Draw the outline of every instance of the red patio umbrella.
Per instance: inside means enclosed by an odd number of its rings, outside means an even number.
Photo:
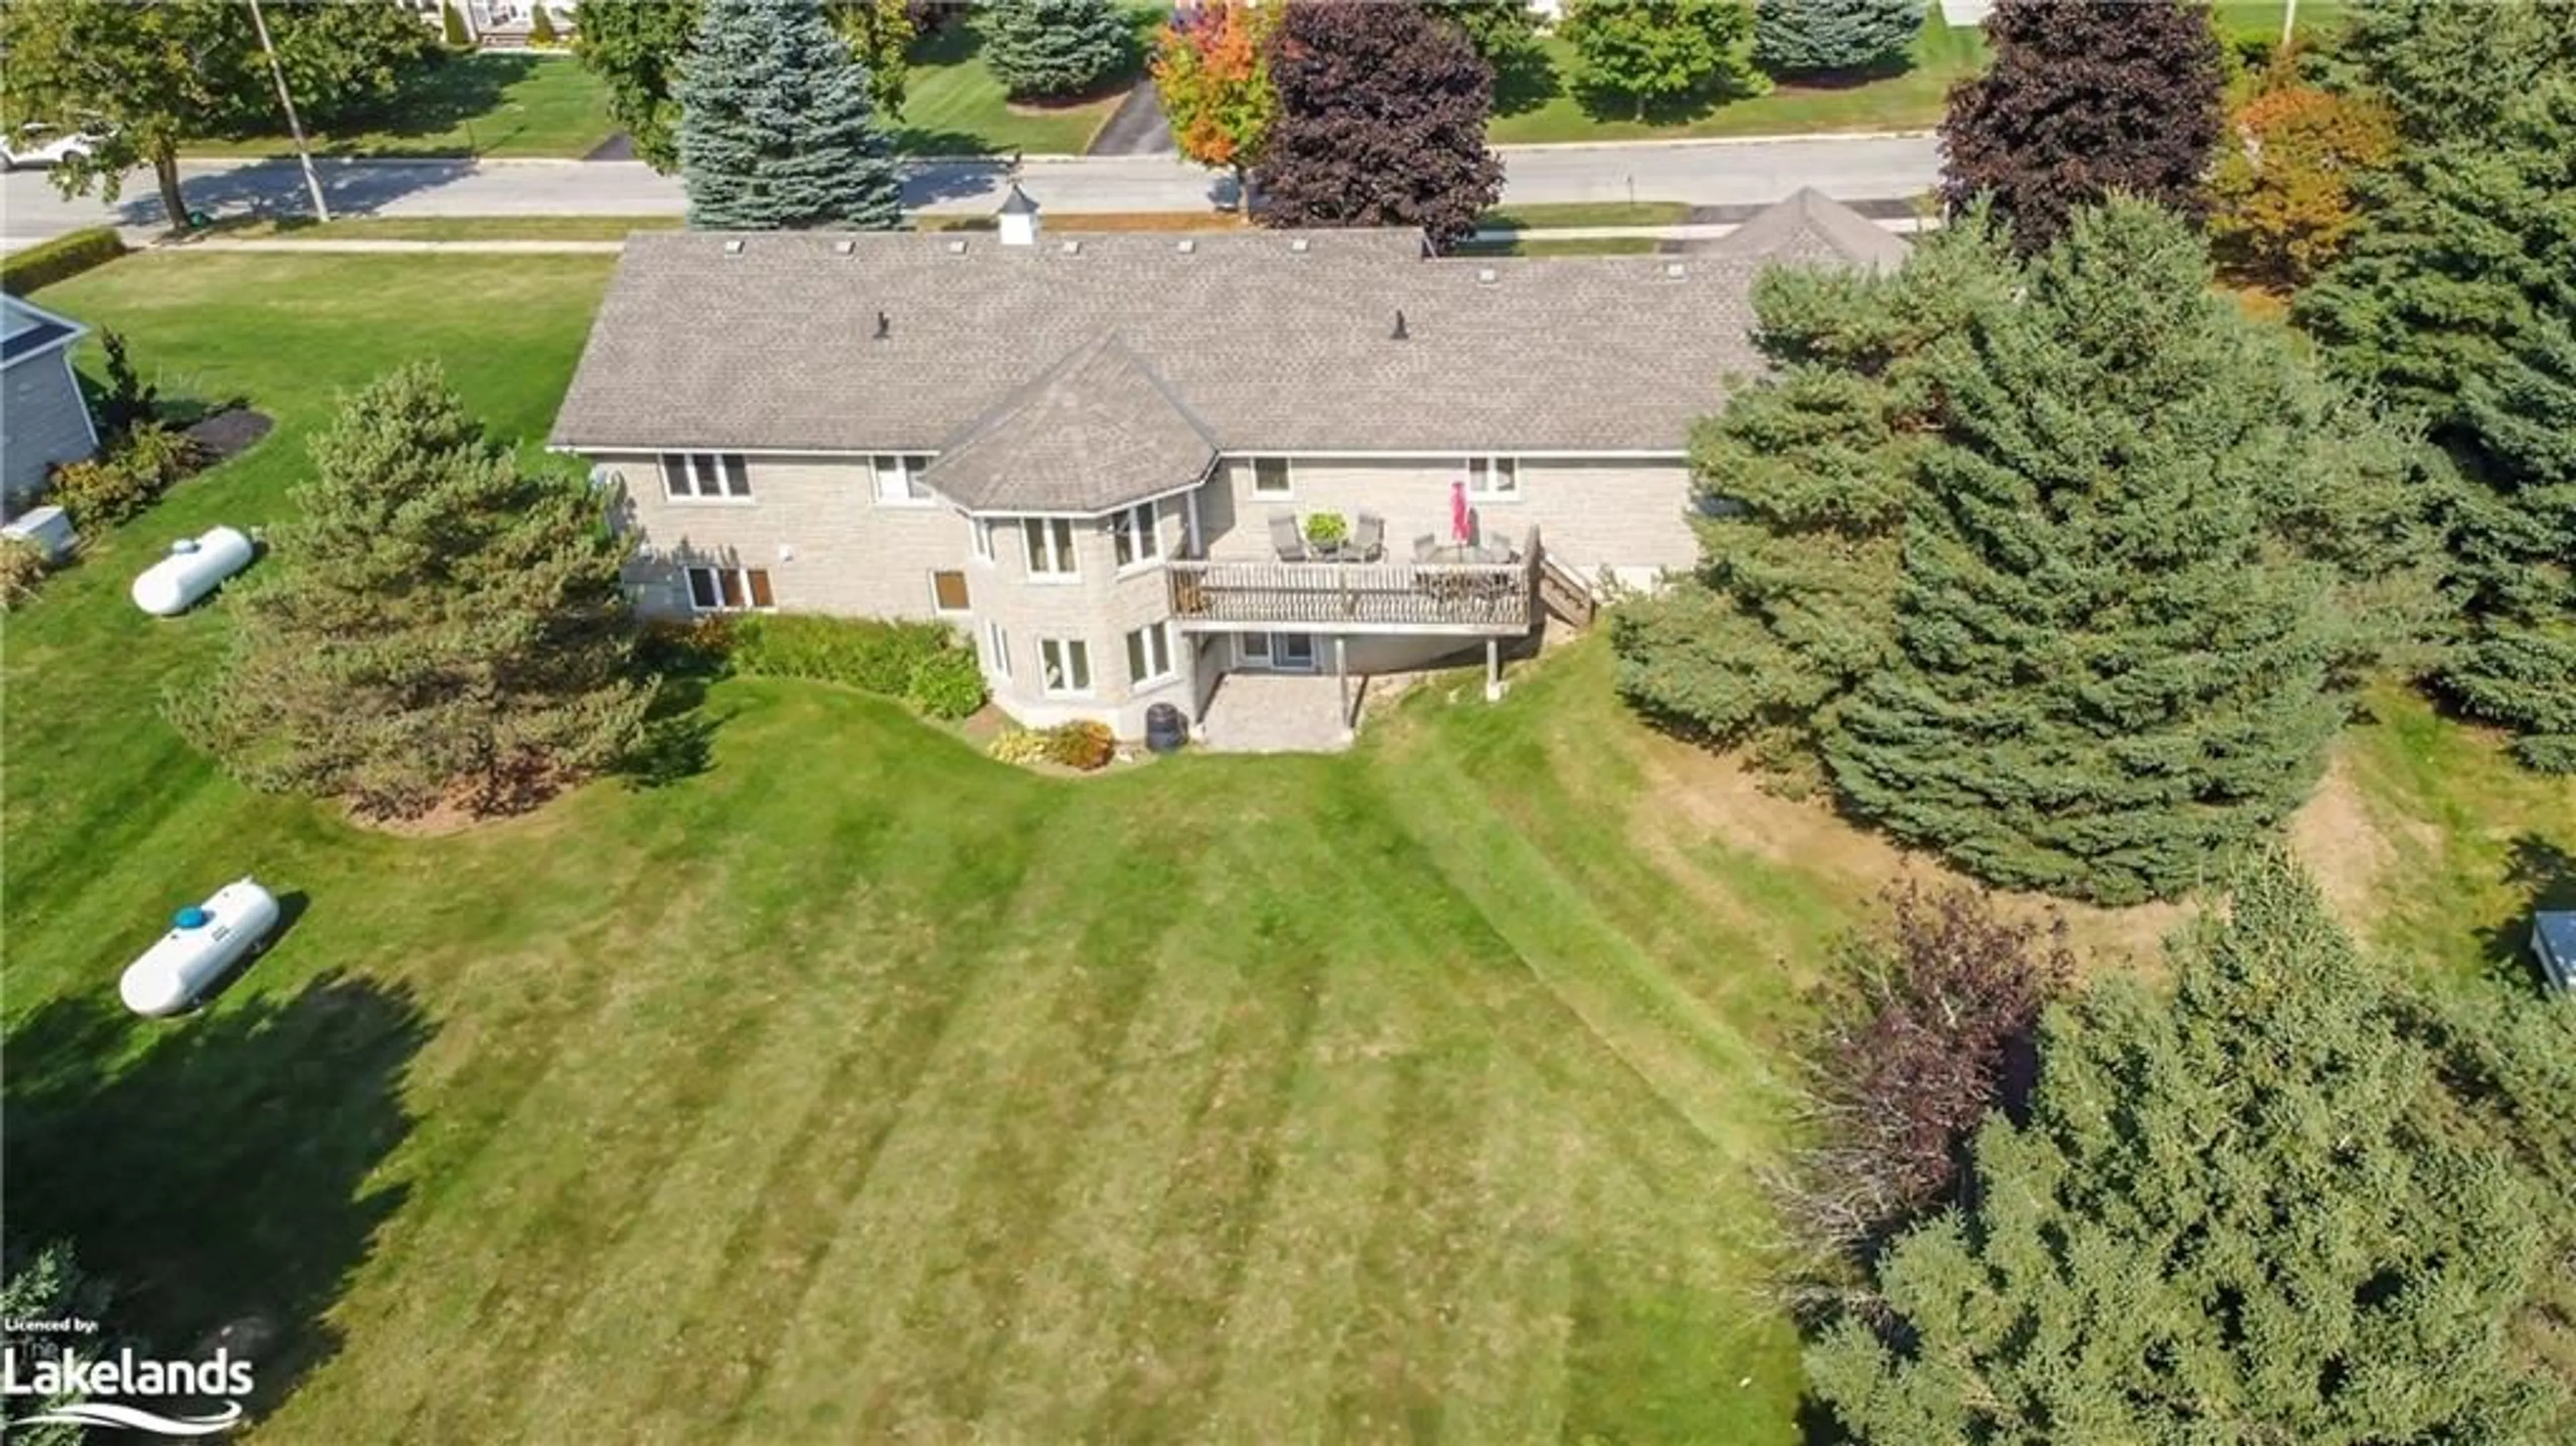
[[[1471,544],[1473,517],[1467,498],[1465,481],[1461,480],[1452,482],[1450,513],[1453,542],[1462,547]]]

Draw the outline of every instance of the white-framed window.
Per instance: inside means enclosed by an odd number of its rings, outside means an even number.
[[[678,500],[748,499],[750,495],[745,458],[737,453],[665,453],[659,459],[667,497]]]
[[[930,460],[927,456],[908,454],[879,454],[871,458],[875,497],[879,504],[905,505],[926,504],[935,499],[920,477]]]
[[[1467,460],[1467,494],[1472,498],[1491,501],[1515,501],[1520,495],[1516,458],[1503,456],[1476,456]]]
[[[1007,634],[997,622],[988,620],[985,624],[984,631],[987,665],[994,674],[1004,678],[1011,677],[1011,661]]]
[[[1087,696],[1093,691],[1087,642],[1074,639],[1047,638],[1041,640],[1039,646],[1044,691],[1050,696]]]
[[[1032,577],[1071,579],[1079,575],[1074,529],[1070,519],[1030,517],[1022,520],[1027,553],[1028,571]]]
[[[993,562],[995,557],[990,524],[984,519],[969,516],[966,520],[970,535],[970,547],[975,560],[987,563]]]
[[[1129,632],[1124,636],[1131,684],[1139,688],[1169,680],[1175,675],[1168,622],[1156,622],[1146,627]]]
[[[1162,556],[1159,530],[1160,502],[1147,502],[1112,514],[1110,525],[1118,568],[1126,569],[1152,561]]]
[[[1282,457],[1259,457],[1252,460],[1252,494],[1257,497],[1270,498],[1283,498],[1293,495],[1293,480],[1289,459]]]
[[[684,569],[693,611],[703,613],[774,609],[775,605],[769,575],[765,569],[735,567],[689,566]]]

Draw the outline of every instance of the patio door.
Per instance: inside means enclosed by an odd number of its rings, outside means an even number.
[[[1317,656],[1314,638],[1311,634],[1246,632],[1235,635],[1236,665],[1240,669],[1292,672],[1311,672],[1315,670]]]

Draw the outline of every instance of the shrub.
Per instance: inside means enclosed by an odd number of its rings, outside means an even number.
[[[1050,755],[1048,734],[1012,726],[998,735],[987,746],[988,756],[1002,762],[1025,765],[1048,761]]]
[[[939,652],[916,662],[905,693],[906,702],[930,717],[951,720],[967,718],[982,709],[988,694],[977,658],[971,649],[953,641]]]
[[[0,610],[15,609],[32,600],[38,585],[48,570],[49,564],[43,549],[26,538],[0,538]]]
[[[157,399],[157,387],[144,383],[130,361],[125,335],[113,329],[102,331],[101,338],[105,354],[106,389],[98,401],[98,434],[105,439],[121,438],[154,416]]]
[[[946,625],[933,622],[896,622],[805,614],[750,614],[733,619],[726,646],[735,669],[748,676],[788,677],[841,684],[903,701],[936,718],[962,718],[982,707],[986,692],[973,654]]]
[[[655,619],[644,622],[638,630],[637,664],[644,673],[677,677],[718,678],[728,670],[734,638],[733,618],[729,615],[715,614],[686,619]]]
[[[135,473],[156,496],[203,466],[207,457],[204,447],[184,432],[152,421],[139,421],[115,446],[111,454],[116,463]]]
[[[532,4],[529,37],[531,44],[550,46],[557,43],[559,37],[550,15],[542,4]]]
[[[145,478],[111,458],[97,458],[60,465],[54,470],[49,487],[51,500],[65,509],[79,532],[87,534],[134,518],[150,506],[158,495]]]
[[[80,274],[125,254],[126,248],[113,227],[94,227],[66,234],[49,241],[17,251],[0,260],[0,291],[21,296]]]
[[[1013,99],[1054,98],[1086,94],[1129,69],[1137,61],[1138,38],[1128,12],[1110,0],[998,0],[983,10],[984,60]]]
[[[1047,761],[1085,771],[1097,770],[1111,761],[1115,751],[1115,738],[1106,725],[1091,720],[1082,720],[1056,726],[1043,731],[1044,755]]]

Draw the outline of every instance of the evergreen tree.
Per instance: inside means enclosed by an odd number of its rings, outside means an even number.
[[[1929,452],[1905,541],[1895,663],[1860,684],[1824,745],[1833,779],[1848,805],[1988,880],[2123,903],[2188,889],[2210,857],[2266,828],[2305,797],[2345,709],[2334,675],[2368,645],[2345,631],[2331,539],[2288,549],[2283,535],[2341,527],[2336,515],[2369,493],[2348,489],[2308,425],[2334,407],[2283,339],[2264,333],[2212,290],[2204,248],[2179,220],[2145,202],[2121,201],[2081,214],[2065,239],[2028,268],[2026,300],[1977,319],[1971,363],[1945,378],[1945,444]]]
[[[2517,754],[2534,768],[2576,772],[2576,445],[2576,295],[2567,278],[2576,275],[2576,27],[2550,6],[2504,4],[2470,13],[2387,5],[2364,12],[2350,80],[2392,107],[2410,141],[2389,169],[2362,178],[2363,218],[2340,260],[2294,302],[2294,318],[2323,343],[2334,364],[2422,414],[2442,452],[2443,515],[2461,636],[2437,675],[2443,690],[2466,710],[2517,730]]]
[[[901,178],[876,119],[867,72],[827,21],[817,0],[709,0],[680,83],[680,153],[692,228],[721,230],[828,229],[893,229],[901,224]]]
[[[1773,75],[1856,71],[1904,60],[1925,25],[1925,0],[1755,0],[1756,58]]]
[[[2096,1442],[2298,1442],[2305,1446],[2541,1442],[2550,1438],[2551,1389],[2524,1369],[2507,1325],[2535,1291],[2540,1233],[2533,1201],[2494,1151],[2464,1141],[2437,1121],[2437,1081],[2423,1052],[2390,1027],[2388,1000],[2303,876],[2271,859],[2239,877],[2229,918],[2204,922],[2174,948],[2177,989],[2170,1005],[2131,980],[2111,979],[2049,1019],[2029,1125],[1990,1120],[1978,1138],[1965,1206],[1901,1238],[1877,1270],[1886,1319],[1842,1321],[1808,1355],[1812,1386],[1862,1446]]]
[[[1901,528],[1915,498],[1923,452],[1937,443],[1942,380],[1962,365],[1965,328],[1980,311],[2003,303],[2020,278],[2003,235],[1977,216],[1924,238],[1904,269],[1887,275],[1836,269],[1772,268],[1754,282],[1755,341],[1771,370],[1733,393],[1724,411],[1695,429],[1692,456],[1702,563],[1689,579],[1610,613],[1623,696],[1668,726],[1730,744],[1746,744],[1779,776],[1802,779],[1812,770],[1816,738],[1832,731],[1844,696],[1892,658]]]
[[[1275,226],[1419,226],[1437,247],[1471,235],[1476,217],[1499,198],[1503,167],[1484,142],[1492,98],[1491,73],[1462,34],[1413,3],[1373,3],[1369,0],[1319,0],[1287,6],[1272,40],[1270,71],[1279,104],[1260,163],[1265,205],[1257,219]]]
[[[603,524],[598,500],[578,478],[520,472],[510,451],[485,439],[433,364],[413,363],[345,398],[337,422],[312,443],[317,474],[294,493],[300,518],[275,530],[272,561],[229,601],[237,632],[231,660],[201,691],[172,697],[173,720],[246,782],[261,789],[341,796],[368,814],[404,817],[459,795],[476,810],[504,809],[551,785],[613,763],[636,737],[649,692],[630,677],[632,625],[617,574],[623,547]]]
[[[1059,98],[1084,95],[1125,74],[1138,59],[1137,37],[1132,20],[1115,0],[996,0],[980,12],[984,59],[1012,98]]]
[[[1577,87],[1596,100],[1623,98],[1639,118],[1657,107],[1696,100],[1720,100],[1760,93],[1768,83],[1753,66],[1753,16],[1747,0],[1571,0],[1557,32],[1578,56]]]
[[[2221,128],[2222,71],[2219,45],[2205,6],[2166,0],[2113,4],[2063,3],[2059,0],[1998,0],[1984,25],[1995,58],[1985,72],[1953,87],[1941,132],[1945,158],[1944,193],[1955,208],[1978,196],[1991,197],[2025,251],[2038,251],[2057,239],[2074,210],[2117,191],[2148,198],[2197,219],[2203,206],[2202,187]]]

